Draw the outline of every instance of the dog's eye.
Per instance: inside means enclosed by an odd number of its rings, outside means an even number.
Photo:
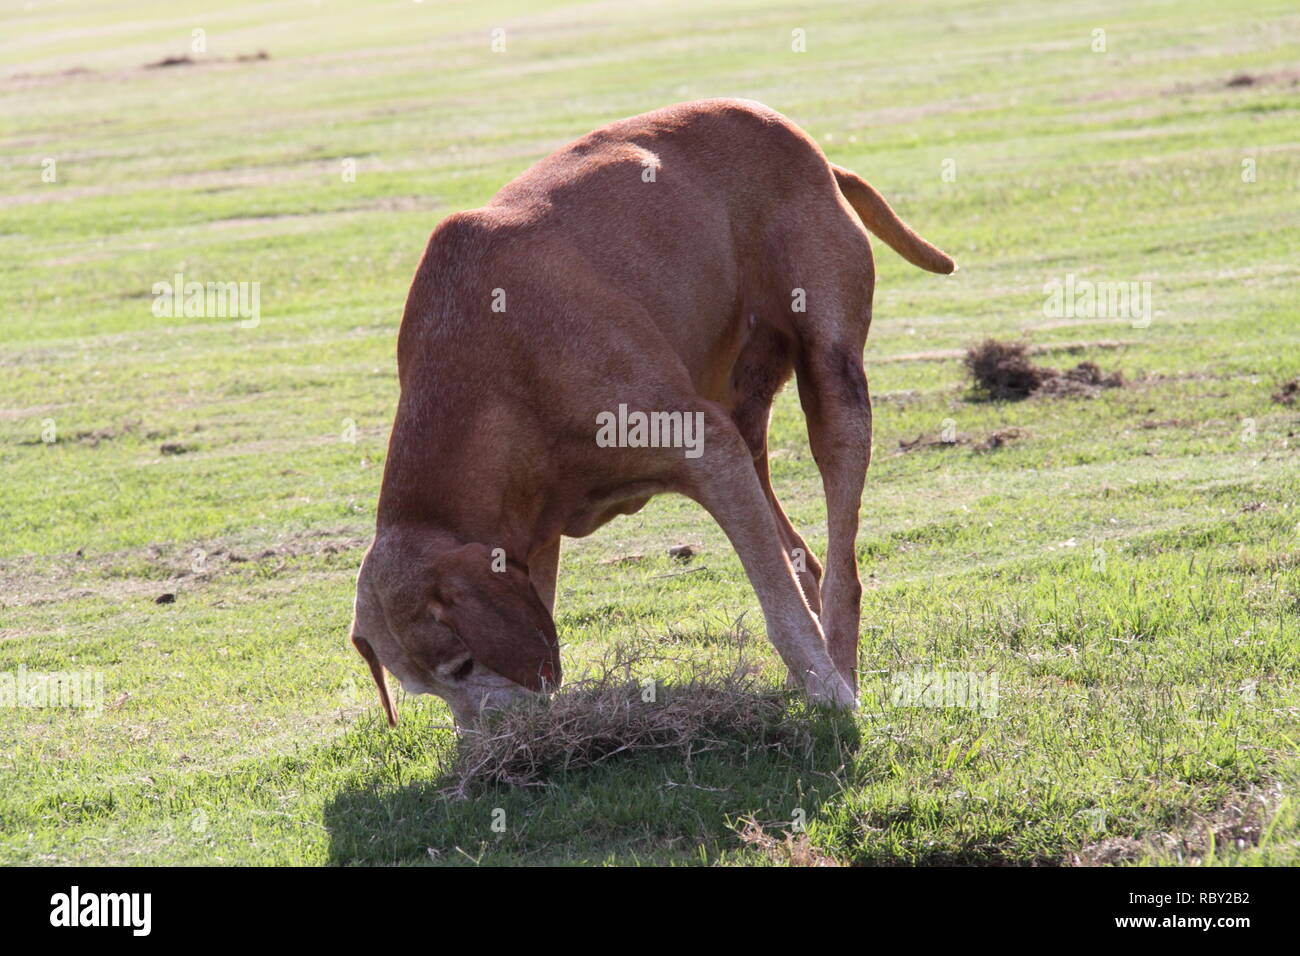
[[[467,679],[473,670],[474,664],[473,659],[466,659],[464,663],[457,668],[452,674],[453,679],[459,681]]]

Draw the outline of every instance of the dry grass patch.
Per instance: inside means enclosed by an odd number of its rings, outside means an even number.
[[[793,833],[784,830],[779,838],[768,833],[760,823],[751,816],[741,821],[741,828],[736,832],[742,843],[759,851],[776,865],[799,867],[838,867],[845,864],[813,846],[807,832]]]
[[[496,714],[483,728],[460,735],[451,759],[449,796],[467,798],[475,788],[487,785],[546,787],[550,776],[597,767],[612,759],[646,752],[668,752],[685,759],[714,750],[737,749],[745,754],[758,749],[778,749],[788,754],[811,746],[811,731],[805,719],[791,713],[788,693],[753,676],[753,668],[742,657],[726,668],[700,673],[681,684],[631,680],[631,666],[647,661],[618,647],[598,664],[599,675],[585,676],[547,698],[528,702]]]

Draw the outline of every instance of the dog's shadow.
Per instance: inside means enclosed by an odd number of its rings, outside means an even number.
[[[331,863],[338,865],[636,863],[696,863],[720,861],[749,842],[769,847],[802,830],[843,788],[860,741],[851,716],[806,706],[774,690],[691,684],[664,687],[655,702],[642,701],[636,684],[565,693],[562,707],[543,706],[533,713],[513,713],[480,736],[458,738],[440,726],[441,713],[429,707],[407,715],[396,732],[368,720],[339,742],[356,768],[323,809]]]

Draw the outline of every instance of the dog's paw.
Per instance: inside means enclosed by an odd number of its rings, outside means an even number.
[[[846,681],[837,673],[833,671],[825,678],[813,672],[809,672],[805,684],[805,692],[810,702],[822,706],[851,710],[857,707],[857,697]]]

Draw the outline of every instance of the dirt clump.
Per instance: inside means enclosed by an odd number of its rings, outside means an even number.
[[[1027,342],[988,339],[966,350],[964,361],[975,393],[992,400],[1018,400],[1037,395],[1059,397],[1095,397],[1103,389],[1124,386],[1125,380],[1121,372],[1106,372],[1093,362],[1085,361],[1069,369],[1063,370],[1037,365],[1030,357],[1031,348]]]

